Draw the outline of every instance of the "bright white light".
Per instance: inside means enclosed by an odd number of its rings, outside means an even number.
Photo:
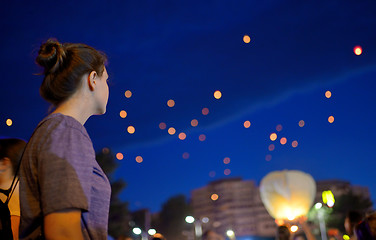
[[[189,223],[193,223],[195,221],[194,217],[190,216],[187,216],[185,219],[186,222]]]
[[[226,235],[229,237],[233,237],[235,234],[233,230],[227,230]]]
[[[292,226],[291,226],[290,230],[292,230],[290,231],[294,233],[298,230],[298,226],[294,225]]]
[[[156,234],[156,230],[154,229],[149,229],[148,232],[148,234],[152,236]]]
[[[327,205],[327,206],[331,208],[332,206],[333,208],[334,204],[333,200],[329,199],[328,198]]]
[[[209,222],[209,218],[207,217],[203,217],[202,220],[203,223],[208,223]]]
[[[322,207],[322,203],[316,203],[315,205],[315,209],[317,209],[317,210],[321,208]]]
[[[141,230],[140,228],[133,228],[133,230],[132,230],[134,234],[139,235],[140,235],[142,231]]]

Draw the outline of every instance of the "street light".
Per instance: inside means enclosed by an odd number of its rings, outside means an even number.
[[[192,224],[190,223],[194,223],[194,233],[195,239],[201,239],[202,233],[202,223],[199,219],[197,220],[192,216],[187,216],[185,219],[186,222]],[[207,222],[210,220],[207,218],[204,220]]]
[[[148,232],[148,234],[152,236],[156,234],[156,230],[154,229],[149,229]]]
[[[136,228],[132,228],[134,229],[132,230],[134,234],[139,235],[142,233],[141,229],[137,227]]]
[[[235,239],[235,235],[234,231],[230,229],[231,230],[227,230],[226,235],[231,239]]]

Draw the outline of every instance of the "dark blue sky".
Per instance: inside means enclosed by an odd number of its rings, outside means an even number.
[[[37,124],[48,112],[48,106],[39,95],[38,91],[42,78],[33,74],[40,72],[34,62],[39,45],[51,36],[63,42],[83,42],[106,52],[109,58],[108,71],[110,75],[110,97],[106,115],[93,117],[85,124],[97,150],[108,146],[115,152],[123,153],[116,176],[124,179],[128,184],[121,197],[129,202],[132,210],[144,207],[156,211],[165,200],[178,193],[188,194],[192,189],[203,186],[215,179],[239,176],[259,182],[270,170],[297,169],[310,173],[317,180],[338,178],[369,187],[374,202],[376,198],[376,184],[374,180],[376,135],[375,125],[376,29],[376,1],[317,1],[313,2],[291,1],[194,1],[48,1],[14,1],[3,4],[0,16],[1,38],[0,64],[2,71],[0,97],[0,136],[28,138]],[[178,139],[177,134],[172,136],[157,126],[162,122],[188,135],[184,141]],[[272,143],[269,137],[279,123],[284,129],[279,132],[274,151],[269,151],[268,146]],[[352,50],[357,44],[364,49],[359,57]],[[220,90],[224,96],[218,100],[213,97],[214,90]],[[131,125],[137,129],[133,135],[128,134],[126,128]],[[166,105],[168,99],[174,99],[176,104],[172,109]],[[197,119],[200,123],[194,129],[190,124],[191,119]],[[252,37],[249,45],[243,42],[244,34]],[[128,115],[124,120],[118,115],[121,110],[127,111]],[[124,95],[125,90],[131,90],[133,94],[128,100]],[[251,127],[247,129],[242,126],[245,120],[251,121]],[[207,116],[200,114],[203,107],[210,108]],[[287,137],[287,145],[279,144],[280,137]],[[4,122],[10,117],[14,124],[9,128]],[[144,157],[141,165],[134,160],[136,156]],[[328,89],[333,93],[329,100],[324,95]],[[206,140],[202,142],[198,140],[200,134],[206,134]],[[291,147],[292,140],[298,140],[298,148]],[[226,156],[232,160],[227,165],[222,162]],[[327,119],[332,115],[336,119],[331,125]],[[297,126],[300,119],[305,121],[305,127]],[[181,157],[184,152],[190,153],[188,160]],[[231,169],[231,175],[224,175],[224,169]],[[269,162],[264,159],[269,154],[273,157]]]

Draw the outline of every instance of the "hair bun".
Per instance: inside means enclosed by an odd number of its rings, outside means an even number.
[[[39,50],[38,55],[36,59],[36,62],[45,69],[44,74],[53,73],[59,69],[63,62],[63,60],[65,56],[65,51],[63,45],[62,45],[55,39],[49,39],[43,44],[42,44]]]

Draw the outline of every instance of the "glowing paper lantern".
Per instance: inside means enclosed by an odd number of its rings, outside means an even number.
[[[270,173],[263,178],[260,185],[260,193],[262,202],[271,216],[276,219],[283,219],[292,220],[300,216],[306,215],[313,203],[316,192],[316,183],[310,175],[300,171],[294,170],[285,170],[283,171],[275,171]]]

